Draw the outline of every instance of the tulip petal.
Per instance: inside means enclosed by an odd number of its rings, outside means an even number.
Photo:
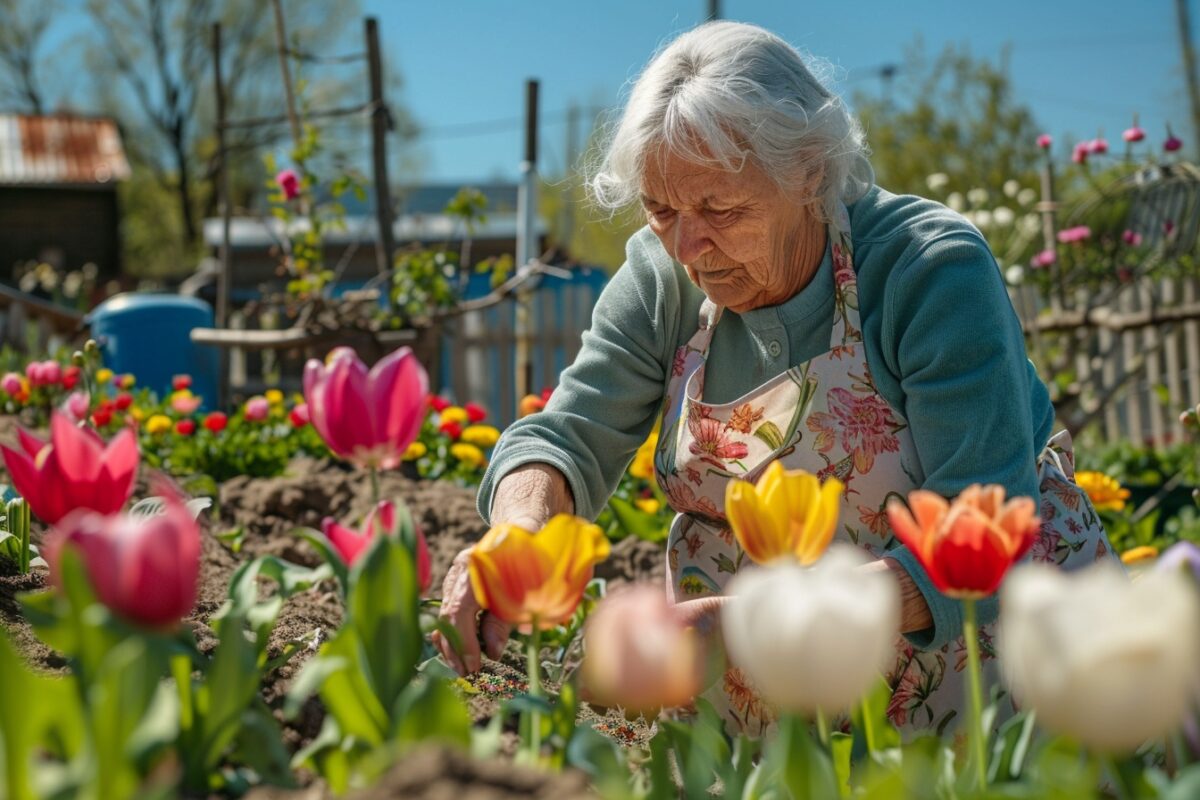
[[[57,461],[63,477],[69,481],[79,483],[94,483],[100,476],[103,464],[103,442],[88,429],[80,428],[64,414],[54,411],[51,420],[51,441],[53,449],[50,457]]]
[[[369,406],[377,413],[379,422],[376,427],[375,433],[378,440],[385,441],[399,456],[416,437],[425,416],[425,399],[428,392],[428,379],[424,369],[408,347],[404,347],[390,354],[375,365],[368,375]]]
[[[18,426],[17,433],[20,446],[31,459],[36,458],[39,452],[49,443],[37,437],[23,428]]]
[[[930,571],[930,577],[941,592],[954,597],[985,596],[995,592],[1012,562],[1001,538],[995,534],[989,519],[976,509],[963,506],[953,520],[947,520],[948,533],[938,541],[932,560],[937,568]]]
[[[344,562],[349,566],[353,565],[367,547],[371,536],[361,534],[337,523],[338,522],[327,516],[322,523],[322,531]]]
[[[819,493],[814,499],[812,512],[801,540],[797,544],[795,551],[798,559],[802,565],[808,565],[817,561],[828,548],[836,533],[840,509],[840,502],[844,486],[838,479],[830,478],[821,485]]]
[[[763,507],[756,487],[745,481],[735,479],[727,482],[725,509],[727,519],[740,546],[755,563],[765,563],[783,554],[782,548],[777,542],[778,537],[772,531],[773,526],[767,511]]]
[[[126,428],[117,434],[109,443],[103,454],[103,477],[107,479],[101,487],[104,494],[104,508],[95,508],[103,513],[114,513],[122,508],[131,496],[133,492],[140,457],[136,437],[131,429]]]

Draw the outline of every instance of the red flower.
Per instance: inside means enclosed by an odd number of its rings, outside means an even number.
[[[113,402],[116,409],[120,411],[126,410],[133,404],[133,395],[123,392],[118,394]]]
[[[433,408],[436,412],[440,413],[451,405],[450,401],[447,400],[436,394],[430,394],[427,399],[429,406]]]
[[[310,423],[310,421],[307,403],[301,403],[292,408],[289,414],[289,419],[294,428],[301,428]]]
[[[1124,131],[1122,136],[1125,142],[1132,143],[1139,142],[1145,139],[1145,131],[1135,124],[1134,126]]]
[[[183,436],[189,436],[195,433],[197,427],[195,422],[193,419],[188,418],[176,421],[175,428],[176,433]]]
[[[300,192],[300,180],[298,175],[293,169],[285,169],[276,174],[276,182],[287,200],[291,200],[297,197]]]
[[[1102,138],[1096,138],[1087,144],[1090,154],[1106,154],[1109,148],[1106,140]]]
[[[203,422],[205,428],[214,434],[218,434],[224,430],[229,422],[226,413],[215,411],[207,415]]]
[[[186,374],[182,374],[176,375],[172,378],[172,386],[174,391],[180,391],[188,389],[192,386],[192,378]]]
[[[1072,161],[1081,165],[1086,163],[1090,150],[1088,142],[1080,142],[1073,147],[1072,157]]]
[[[994,593],[1010,567],[1032,547],[1040,532],[1040,520],[1035,515],[1035,501],[1026,497],[1014,498],[1005,503],[1005,490],[999,485],[981,486],[977,484],[967,488],[951,503],[930,491],[918,490],[909,494],[909,508],[894,498],[887,505],[889,521],[899,540],[908,546],[926,570],[934,584],[942,593],[955,598],[980,598]]]
[[[62,384],[65,389],[69,391],[75,388],[79,381],[81,372],[81,368],[75,365],[70,365],[63,370],[62,379]]]
[[[473,402],[469,402],[464,405],[464,409],[467,413],[469,421],[473,423],[481,422],[487,418],[487,412],[483,407]]]
[[[98,428],[106,427],[112,420],[113,412],[111,408],[102,405],[93,412],[91,417],[93,425]]]
[[[377,533],[377,522],[384,535],[395,535],[395,506],[389,501],[382,501],[367,515],[360,532],[344,527],[328,516],[322,521],[322,531],[340,557],[348,566],[352,566],[364,553]],[[417,571],[420,590],[422,593],[429,588],[431,581],[431,560],[426,540],[419,528],[416,532],[417,542]]]
[[[462,434],[462,429],[460,424],[452,420],[441,423],[439,427],[439,431],[449,436],[451,439],[456,440],[460,438]]]

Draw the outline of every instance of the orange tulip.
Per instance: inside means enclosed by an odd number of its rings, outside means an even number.
[[[582,664],[582,677],[592,700],[602,704],[642,712],[688,704],[701,688],[703,661],[698,634],[682,622],[660,587],[641,585],[617,590],[600,602],[588,618],[584,640],[586,656]]]
[[[756,563],[765,564],[786,556],[795,558],[803,565],[812,564],[825,552],[836,531],[841,496],[844,486],[838,479],[830,478],[822,484],[815,475],[801,470],[785,470],[780,462],[774,461],[755,484],[740,480],[730,481],[726,487],[725,511],[731,527],[743,550]]]
[[[535,620],[540,628],[547,629],[569,619],[576,609],[593,574],[594,565],[609,556],[609,544],[600,528],[578,517],[563,514],[553,517],[536,535],[512,524],[501,524],[490,529],[470,553],[469,570],[473,591],[481,607],[528,633]]]
[[[994,593],[1009,568],[1027,552],[1037,538],[1040,526],[1033,499],[1026,497],[1013,498],[1005,502],[1005,489],[998,485],[981,486],[976,484],[964,490],[952,503],[932,492],[920,490],[909,493],[909,509],[899,500],[890,500],[887,510],[890,523],[897,536],[916,556],[939,591],[951,597],[963,599],[977,599]]]

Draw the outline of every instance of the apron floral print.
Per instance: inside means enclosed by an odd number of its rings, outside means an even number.
[[[829,351],[784,372],[731,403],[713,404],[702,401],[709,346],[722,310],[707,300],[701,305],[698,331],[675,355],[662,415],[662,433],[655,457],[656,477],[677,514],[667,539],[667,590],[676,602],[721,593],[729,579],[748,562],[724,518],[725,483],[734,478],[754,481],[774,459],[790,469],[805,469],[823,478],[836,477],[846,484],[837,539],[857,545],[878,558],[895,545],[884,513],[888,500],[920,487],[924,478],[908,425],[884,400],[873,383],[863,347],[848,214],[829,227],[834,267],[835,307]],[[1073,482],[1074,467],[1069,436],[1064,432],[1054,437],[1038,459],[1043,526],[1033,557],[1071,569],[1111,555],[1111,548],[1087,496]],[[893,693],[887,714],[907,737],[917,732],[943,729],[960,713],[966,652],[962,637],[936,650],[920,651],[900,636],[896,661],[886,676]],[[741,671],[732,667],[704,696],[724,715],[729,732],[761,736],[774,720],[774,711],[760,698]],[[992,626],[983,626],[979,635],[986,669],[995,670]]]

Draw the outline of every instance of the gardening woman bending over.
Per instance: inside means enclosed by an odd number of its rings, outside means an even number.
[[[950,498],[972,483],[993,483],[1038,501],[1044,525],[1031,557],[1073,567],[1109,555],[1109,546],[1086,497],[1074,484],[1070,439],[1051,435],[1054,409],[1026,354],[1022,332],[987,242],[967,220],[938,203],[875,186],[862,130],[840,99],[818,82],[797,50],[761,27],[716,21],[680,36],[651,61],[636,83],[589,186],[597,203],[613,210],[639,203],[648,222],[627,243],[627,259],[600,297],[580,352],[543,411],[516,422],[501,438],[479,492],[479,510],[492,525],[507,521],[534,531],[560,511],[593,519],[604,506],[639,444],[662,422],[655,467],[659,483],[677,514],[666,545],[668,591],[686,619],[701,625],[720,607],[722,589],[744,560],[723,513],[726,483],[735,477],[754,481],[772,461],[844,482],[838,537],[866,550],[875,560],[863,568],[891,571],[903,591],[902,635],[888,677],[894,692],[889,714],[900,728],[936,728],[957,713],[961,701],[962,605],[940,594],[910,551],[898,544],[887,522],[886,502],[921,487]],[[462,659],[442,640],[446,658],[462,671],[480,668],[480,648],[497,655],[509,633],[502,621],[485,614],[479,627],[463,554],[446,579],[442,612],[466,639]],[[737,670],[730,670],[708,694],[734,727],[757,734],[770,717]],[[995,601],[981,603],[982,641],[987,659]]]

